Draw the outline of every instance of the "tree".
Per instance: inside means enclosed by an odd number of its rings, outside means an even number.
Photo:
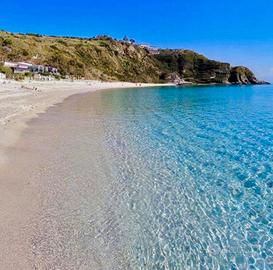
[[[129,40],[129,38],[125,35],[123,39],[124,42],[128,42]]]

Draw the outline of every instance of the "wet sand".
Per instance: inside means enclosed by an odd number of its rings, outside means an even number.
[[[0,172],[0,213],[1,225],[0,269],[127,269],[123,250],[124,246],[121,242],[122,237],[118,222],[118,208],[115,202],[116,188],[109,180],[113,178],[107,154],[101,143],[103,136],[103,130],[91,129],[97,119],[90,119],[90,114],[94,113],[100,102],[99,95],[94,98],[91,93],[84,96],[78,95],[69,98],[63,103],[50,108],[47,112],[29,122],[29,127],[24,130],[19,141],[12,146],[8,147],[8,159],[7,163]],[[88,132],[78,133],[88,125]]]
[[[100,179],[106,179],[104,167],[101,171],[101,159],[105,154],[99,145],[92,145],[90,152],[82,155],[91,157],[86,163],[82,162],[82,157],[73,157],[73,150],[68,147],[74,143],[74,137],[62,135],[85,128],[75,123],[85,124],[86,111],[90,112],[89,102],[85,103],[83,97],[74,95],[106,89],[141,87],[137,84],[118,82],[111,83],[94,81],[26,82],[1,81],[0,88],[0,251],[0,269],[91,269],[101,269],[100,265],[103,265],[102,269],[114,269],[109,266],[115,264],[109,262],[110,258],[116,258],[121,256],[109,256],[109,251],[97,257],[98,243],[93,239],[94,233],[87,237],[79,237],[81,240],[77,241],[77,234],[81,233],[81,223],[85,226],[91,222],[95,228],[102,228],[95,222],[105,222],[105,218],[93,218],[89,216],[82,222],[83,213],[86,198],[94,198],[88,202],[88,209],[107,208],[106,200],[103,195],[108,184]],[[82,170],[86,170],[86,176],[81,178],[82,184],[78,194],[74,192],[74,181],[78,181],[77,176]],[[98,172],[89,170],[90,162],[95,166],[96,162],[100,163]],[[77,207],[73,204],[66,208],[66,202],[75,200],[82,204]],[[90,228],[85,228],[85,233],[90,234]],[[87,250],[80,245],[90,245]],[[153,84],[142,84],[142,86],[153,86]],[[82,147],[81,141],[78,141],[79,147]],[[79,231],[73,231],[78,225]],[[83,243],[81,239],[86,239],[87,243]],[[77,226],[68,225],[75,222]],[[88,137],[87,143],[93,140]],[[82,250],[88,253],[82,255]],[[64,136],[68,140],[65,144]],[[90,187],[85,190],[83,186]],[[109,207],[105,212],[111,211]],[[84,103],[79,104],[78,100]]]
[[[124,254],[124,246],[121,242],[123,232],[119,227],[118,219],[120,215],[117,204],[118,186],[108,179],[114,179],[111,161],[107,155],[107,149],[103,148],[103,135],[105,131],[100,129],[99,120],[95,118],[97,110],[102,102],[100,92],[91,93],[98,90],[97,84],[83,88],[82,81],[72,85],[64,84],[58,91],[49,83],[44,83],[41,94],[31,93],[21,93],[19,89],[1,98],[0,104],[2,124],[1,137],[0,198],[0,269],[128,269],[126,258]],[[98,89],[110,88],[116,88],[116,83],[109,86],[102,84]],[[121,88],[136,87],[135,84],[124,84]],[[35,106],[30,110],[27,105]],[[10,87],[17,86],[13,82]],[[95,117],[90,120],[90,114]],[[65,99],[62,103],[56,102]],[[58,104],[53,106],[54,102]]]

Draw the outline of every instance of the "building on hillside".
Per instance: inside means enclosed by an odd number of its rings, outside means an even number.
[[[5,61],[4,63],[4,67],[8,67],[12,69],[15,74],[25,73],[30,71],[29,69],[32,65],[32,64],[21,62],[11,62]]]
[[[14,69],[14,73],[20,74],[30,72],[30,67],[33,65],[28,63],[22,62],[18,62],[16,67]]]
[[[35,74],[36,73],[48,73],[58,75],[58,69],[51,66],[36,65],[34,64],[23,62],[10,62],[6,61],[5,63],[4,61],[4,66],[7,67],[11,68],[15,74],[22,74],[30,72]]]
[[[48,70],[48,72],[54,74],[58,74],[58,69],[51,66],[47,66]]]
[[[155,55],[156,55],[160,53],[160,50],[159,49],[146,44],[143,44],[139,45],[140,48],[145,49],[150,53],[148,54]]]
[[[43,73],[47,72],[45,67],[42,65],[33,65],[30,67],[30,71],[33,73]]]
[[[8,67],[13,69],[14,68],[17,66],[17,63],[5,61],[4,63],[4,67]]]
[[[36,65],[32,65],[30,68],[31,72],[34,73],[48,73],[57,75],[59,74],[58,69],[51,66]]]

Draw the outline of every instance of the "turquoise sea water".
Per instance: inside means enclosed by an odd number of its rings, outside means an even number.
[[[27,227],[31,234],[30,251],[34,269],[76,269],[131,270],[238,269],[273,269],[273,86],[210,87],[191,87],[183,88],[173,87],[100,91],[86,95],[73,97],[51,109],[30,124],[16,149],[12,149],[12,173],[22,181],[27,180],[34,188],[38,198],[35,204],[39,206]]]
[[[120,226],[125,242],[125,256],[128,260],[128,268],[137,269],[273,269],[273,90],[273,86],[221,87],[211,87],[138,89],[109,91],[93,94],[99,96],[100,103],[93,118],[104,130],[103,144],[111,154],[116,173],[115,178],[118,204],[121,209]]]

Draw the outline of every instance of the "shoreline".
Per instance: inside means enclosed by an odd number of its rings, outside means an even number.
[[[58,178],[56,173],[52,176],[47,176],[53,166],[49,162],[63,152],[56,150],[51,140],[51,135],[54,140],[54,134],[59,132],[59,125],[53,119],[52,126],[46,126],[52,122],[47,120],[48,114],[53,111],[59,113],[58,109],[68,105],[70,101],[82,99],[85,95],[92,95],[96,92],[102,90],[163,86],[169,85],[147,84],[138,85],[131,83],[116,82],[110,83],[93,81],[59,82],[13,82],[0,85],[0,185],[1,189],[0,204],[0,215],[1,219],[0,234],[1,242],[0,265],[6,269],[36,269],[35,263],[47,263],[52,257],[44,257],[46,252],[57,252],[59,248],[51,246],[57,236],[62,242],[62,235],[54,224],[59,224],[58,218],[62,210],[55,204],[59,200],[54,196],[70,196],[70,192],[63,192],[67,189],[62,184],[68,185],[63,178]],[[88,178],[93,181],[92,189],[88,191],[93,199],[89,201],[93,210],[99,200],[104,208],[107,203],[102,194],[106,195],[110,193],[103,192],[109,183],[97,181],[97,175]],[[61,123],[61,128],[79,125],[77,119],[68,118],[69,124]],[[51,232],[49,241],[43,239],[47,232]],[[67,173],[65,162],[57,171],[64,169]],[[63,205],[69,201],[70,197],[59,203]],[[94,269],[101,269],[94,261]],[[57,145],[62,146],[63,142],[61,138]],[[37,247],[46,249],[37,251]],[[41,125],[37,127],[37,123],[46,123]],[[54,165],[62,161],[62,159],[55,162]],[[69,216],[72,210],[64,216]],[[71,201],[78,201],[80,197]],[[99,230],[99,224],[95,227]],[[71,193],[75,187],[71,188]],[[71,150],[67,149],[69,154]],[[44,159],[47,162],[45,166]],[[89,162],[86,167],[90,166]],[[42,242],[42,246],[38,245]]]
[[[81,235],[83,214],[79,220],[79,214],[86,209],[81,207],[88,201],[88,212],[91,219],[98,203],[103,209],[107,204],[108,193],[104,190],[110,188],[109,183],[105,181],[98,181],[98,175],[92,170],[87,178],[81,178],[77,168],[81,171],[84,160],[79,159],[80,163],[71,171],[68,165],[75,153],[68,145],[73,145],[76,136],[69,137],[70,132],[84,130],[81,125],[86,123],[84,115],[86,109],[93,111],[93,106],[85,103],[87,96],[93,101],[96,93],[90,92],[75,94],[68,97],[62,102],[48,108],[45,112],[26,122],[26,126],[15,143],[7,148],[7,161],[0,171],[0,185],[1,189],[0,204],[0,215],[1,219],[0,232],[1,243],[0,264],[4,269],[38,269],[43,268],[74,269],[78,267],[73,262],[79,262],[83,256],[75,248],[78,242],[67,230],[68,226]],[[88,233],[92,232],[92,238],[88,242],[95,256],[102,257],[96,251],[97,249],[94,230],[100,230],[101,219],[96,216],[95,220],[97,225],[88,228]],[[93,160],[86,159],[85,169],[91,164],[96,164],[96,157],[101,150],[96,147],[95,139],[91,139],[90,155],[86,155]],[[80,180],[87,184],[93,188],[81,190],[87,194],[83,197],[78,192]],[[74,260],[65,259],[63,256],[68,245],[74,253]],[[101,269],[95,261],[89,262],[93,269]],[[83,114],[72,113],[72,118],[69,112],[78,112],[78,101]],[[104,264],[109,258],[116,258],[110,252],[108,257],[102,260]],[[74,172],[77,176],[77,186],[74,186]],[[95,135],[100,129],[92,129]],[[54,267],[60,263],[63,267]],[[84,224],[88,224],[89,220],[85,220]],[[62,134],[68,135],[65,139]],[[59,157],[63,155],[67,158]],[[97,155],[93,155],[94,151]],[[81,203],[77,204],[82,199]]]
[[[201,216],[194,230],[201,240],[203,235],[202,226],[204,221],[211,225],[210,218],[190,206],[189,196],[184,196],[184,189],[199,201],[206,202],[206,194],[220,193],[211,187],[217,184],[218,174],[217,168],[221,168],[222,160],[211,155],[210,163],[216,162],[217,166],[206,172],[208,179],[212,179],[212,185],[208,186],[207,193],[200,192],[192,193],[194,185],[188,184],[188,175],[184,171],[201,162],[201,168],[207,167],[207,152],[200,152],[196,146],[194,156],[187,156],[192,149],[192,139],[196,134],[196,124],[202,119],[208,127],[212,123],[210,116],[215,112],[211,107],[211,94],[205,92],[201,101],[205,106],[188,106],[199,94],[194,95],[181,105],[180,116],[176,118],[178,111],[170,109],[168,101],[162,108],[168,108],[174,122],[169,122],[170,117],[164,117],[165,110],[158,110],[156,105],[167,99],[165,90],[163,99],[157,100],[158,95],[148,89],[131,91],[114,89],[117,93],[110,90],[72,94],[62,102],[50,107],[46,111],[26,123],[26,127],[15,144],[7,148],[9,160],[0,171],[0,183],[1,187],[0,206],[1,223],[0,228],[1,247],[0,264],[4,269],[77,269],[81,265],[94,269],[130,269],[131,263],[143,263],[134,259],[145,257],[154,264],[153,258],[134,247],[142,246],[150,250],[151,244],[159,241],[156,232],[148,243],[137,235],[144,235],[150,240],[150,228],[156,228],[151,233],[160,231],[166,235],[165,243],[174,243],[175,247],[184,247],[183,242],[176,243],[177,237],[168,236],[169,226],[165,226],[166,221],[155,217],[160,213],[165,213],[165,206],[170,210],[167,215],[169,221],[174,216],[182,220],[182,215],[188,218],[188,210]],[[159,208],[158,200],[151,199],[151,194],[160,197],[164,193],[173,192],[174,203],[170,205],[168,201],[162,200]],[[222,107],[230,97],[228,88],[222,92],[226,99],[216,103],[219,109],[216,120],[223,119]],[[185,226],[174,229],[184,240],[184,235],[191,235],[192,226],[185,221]],[[169,153],[168,144],[163,144],[163,149],[152,142],[171,142],[176,135],[184,137],[183,141],[172,141],[176,145]],[[207,135],[214,139],[214,130],[210,131],[202,130],[201,139],[193,142],[202,142],[202,146],[207,149]],[[241,110],[241,103],[237,103],[235,110],[233,106],[228,107],[228,116],[234,116],[231,120],[236,122],[236,116]],[[188,96],[186,91],[178,91],[174,89],[176,101]],[[184,253],[171,253],[176,262],[183,261]],[[190,117],[194,117],[194,123],[190,129],[185,128]],[[236,250],[241,239],[237,238],[237,242],[230,246],[230,251]],[[198,252],[196,256],[210,258],[211,254]],[[153,189],[160,183],[162,188],[159,194]],[[163,152],[169,157],[170,163],[161,158]],[[178,153],[173,151],[178,144],[183,143]],[[150,131],[162,130],[165,137]],[[242,108],[248,116],[249,104]],[[202,177],[197,169],[197,185]],[[237,134],[242,126],[238,125],[238,129],[233,130],[233,134]],[[270,111],[269,104],[265,101],[266,112]],[[217,230],[220,223],[216,222],[212,229]],[[195,235],[188,240],[196,244]],[[208,244],[215,248],[213,238]],[[236,137],[235,146],[242,140]],[[238,95],[245,101],[245,93]],[[240,164],[239,159],[235,159],[233,164]],[[152,206],[145,212],[149,201]],[[118,92],[123,92],[127,97],[120,96]],[[144,118],[143,110],[150,115]],[[231,144],[234,137],[228,134]],[[273,95],[261,96],[262,100]],[[247,97],[253,97],[253,93],[249,92]],[[255,123],[261,123],[262,116]],[[169,182],[170,176],[176,181]],[[156,108],[152,115],[151,108]],[[236,88],[232,92],[237,95]],[[204,110],[205,116],[200,118]],[[187,167],[179,167],[184,163]],[[149,118],[154,120],[149,124]],[[204,127],[202,122],[198,127]],[[227,136],[224,131],[221,136]],[[196,158],[200,153],[201,159]],[[175,172],[182,172],[178,176]],[[229,179],[226,174],[224,179]],[[215,171],[215,177],[211,177]],[[212,140],[211,145],[216,141]]]
[[[5,152],[8,147],[13,145],[19,139],[21,134],[27,127],[28,121],[39,116],[39,114],[44,113],[51,107],[74,95],[79,94],[89,93],[102,90],[128,88],[140,88],[162,86],[172,86],[175,84],[159,84],[118,82],[82,81],[50,81],[46,82],[34,81],[26,81],[18,82],[16,81],[0,80],[0,166],[6,164],[6,157]]]

